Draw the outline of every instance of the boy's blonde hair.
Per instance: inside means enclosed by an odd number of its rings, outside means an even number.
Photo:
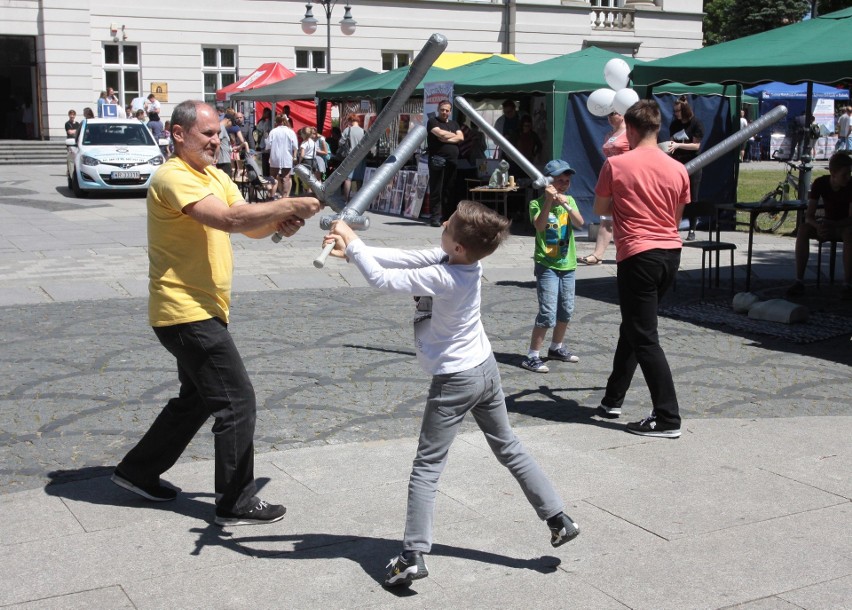
[[[471,260],[480,260],[493,253],[497,248],[509,235],[510,220],[478,202],[467,200],[461,200],[458,205],[455,213],[456,219],[453,225],[452,238],[465,248],[466,253]]]

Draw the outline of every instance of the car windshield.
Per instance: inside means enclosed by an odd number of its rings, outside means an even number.
[[[130,123],[119,123],[117,124],[91,124],[87,125],[82,141],[83,145],[112,145],[135,146],[155,146],[156,144],[149,130],[141,123],[136,124]]]

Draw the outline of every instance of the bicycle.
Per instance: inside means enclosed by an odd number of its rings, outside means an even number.
[[[791,193],[794,199],[798,199],[799,177],[804,163],[798,164],[788,160],[783,161],[787,167],[785,176],[772,191],[765,194],[759,201],[760,205],[791,200]],[[764,233],[773,233],[778,231],[786,220],[789,212],[785,210],[780,211],[769,211],[758,214],[755,220],[755,230]],[[776,152],[775,159],[780,161]]]

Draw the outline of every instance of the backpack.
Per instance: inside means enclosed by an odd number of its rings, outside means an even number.
[[[348,156],[351,151],[351,147],[349,139],[349,130],[348,127],[344,134],[338,143],[337,149],[333,158],[338,165],[344,159]]]

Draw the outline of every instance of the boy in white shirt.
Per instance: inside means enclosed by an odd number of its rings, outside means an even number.
[[[417,452],[410,475],[406,523],[402,553],[390,561],[384,586],[406,586],[429,575],[423,556],[431,551],[434,507],[439,477],[446,463],[449,449],[466,414],[471,412],[497,458],[515,477],[540,519],[546,520],[551,533],[551,546],[560,546],[579,535],[578,525],[563,512],[564,503],[551,483],[511,429],[497,365],[480,317],[482,267],[479,261],[493,252],[508,235],[509,220],[479,203],[463,200],[453,215],[444,223],[440,248],[419,251],[369,247],[343,222],[334,222],[325,243],[334,242],[333,256],[345,258],[356,265],[370,285],[390,292],[414,296],[417,300],[414,327],[417,358],[425,371],[433,375],[424,412]]]

